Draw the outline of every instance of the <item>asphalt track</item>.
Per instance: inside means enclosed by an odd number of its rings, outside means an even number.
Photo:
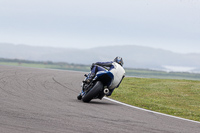
[[[83,78],[83,73],[77,72],[40,69],[17,67],[0,66],[0,133],[101,133],[99,132],[108,133],[200,133],[200,123],[191,122],[157,114],[125,106],[105,99],[101,100],[94,100],[89,103],[84,103],[75,99],[80,90],[80,84]]]

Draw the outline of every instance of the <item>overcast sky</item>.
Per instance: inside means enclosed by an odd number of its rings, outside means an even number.
[[[69,47],[72,48],[89,48],[98,46],[119,45],[133,45],[148,46],[157,48],[161,48],[173,51],[185,53],[194,52],[200,52],[200,0],[0,0],[0,43],[6,43],[23,44],[39,46]]]

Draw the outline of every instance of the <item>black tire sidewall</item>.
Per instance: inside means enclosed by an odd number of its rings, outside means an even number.
[[[82,98],[83,102],[89,102],[95,97],[99,94],[100,90],[101,92],[103,88],[103,84],[99,81],[97,81],[91,90]]]

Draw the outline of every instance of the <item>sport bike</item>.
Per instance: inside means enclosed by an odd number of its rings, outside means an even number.
[[[113,74],[111,72],[107,71],[101,71],[97,72],[95,76],[90,83],[87,83],[86,80],[87,80],[89,76],[88,76],[90,73],[87,75],[85,73],[85,77],[86,77],[82,83],[82,90],[81,94],[82,96],[82,100],[83,102],[87,102],[87,103],[91,101],[93,99],[102,99],[104,96],[109,94],[109,89],[108,89],[112,82],[114,78]]]

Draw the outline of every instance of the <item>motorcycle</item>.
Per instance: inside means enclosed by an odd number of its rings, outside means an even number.
[[[104,96],[109,94],[109,89],[108,89],[112,82],[114,78],[113,74],[111,72],[107,71],[100,71],[98,72],[97,72],[95,76],[90,83],[87,83],[86,80],[88,79],[90,72],[87,76],[86,73],[84,76],[86,77],[82,83],[82,90],[81,94],[82,96],[82,100],[83,102],[87,102],[87,103],[91,101],[93,99],[99,99],[101,100]]]

